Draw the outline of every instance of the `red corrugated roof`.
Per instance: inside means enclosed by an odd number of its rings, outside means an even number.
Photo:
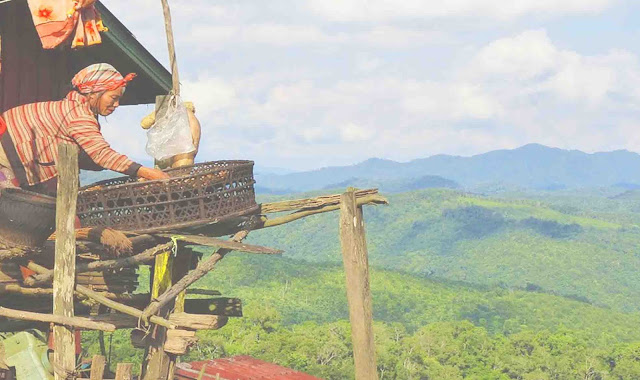
[[[177,380],[190,380],[197,379],[203,367],[206,366],[202,380],[322,380],[316,377],[271,363],[266,362],[247,356],[236,356],[236,357],[185,363],[180,363],[177,368],[175,378]]]

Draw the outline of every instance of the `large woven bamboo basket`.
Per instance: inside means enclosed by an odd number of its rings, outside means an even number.
[[[258,208],[255,199],[253,171],[253,161],[235,161],[208,162],[186,167],[166,170],[172,179],[140,182],[136,178],[124,177],[99,182],[80,189],[77,207],[77,213],[84,227],[108,227],[120,230],[143,233],[167,231],[218,222],[230,218],[257,212]]]

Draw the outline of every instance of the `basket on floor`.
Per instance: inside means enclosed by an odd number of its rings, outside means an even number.
[[[255,199],[253,169],[253,161],[214,161],[186,167],[166,170],[172,179],[141,182],[134,178],[124,177],[99,182],[82,188],[79,193],[77,208],[77,214],[84,227],[108,227],[124,231],[144,233],[174,230],[217,222],[230,218],[257,212],[258,208]]]

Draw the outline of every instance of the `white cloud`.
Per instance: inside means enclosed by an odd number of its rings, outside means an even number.
[[[490,43],[480,51],[474,59],[473,70],[479,71],[481,75],[504,75],[513,76],[520,80],[529,79],[542,74],[549,70],[557,64],[558,52],[543,29],[542,30],[526,31],[514,37],[502,38]]]
[[[483,93],[483,89],[468,83],[411,83],[408,87],[402,102],[403,110],[432,119],[454,121],[462,119],[487,119],[496,116],[501,110],[500,105],[487,94]]]
[[[318,45],[318,44],[339,46],[344,45],[352,45],[389,48],[414,48],[418,45],[447,43],[451,39],[443,32],[407,29],[400,27],[384,26],[366,27],[354,32],[348,32],[329,31],[317,26],[309,25],[274,24],[218,25],[196,24],[191,28],[189,38],[185,41],[191,45],[198,45],[208,51],[219,50],[239,45],[266,45],[282,47]]]
[[[455,0],[445,1],[433,0],[429,1],[421,0],[405,0],[401,1],[385,0],[308,0],[310,10],[329,20],[345,22],[356,21],[384,21],[408,19],[433,18],[448,18],[463,17],[482,18],[486,17],[503,20],[511,20],[529,14],[556,14],[579,13],[592,13],[597,12],[613,4],[614,0],[508,0]]]
[[[382,59],[365,54],[359,54],[356,59],[355,65],[358,72],[365,73],[371,73],[375,71],[385,64]]]
[[[185,101],[193,101],[195,105],[201,104],[206,106],[197,108],[197,113],[207,116],[236,104],[237,103],[236,90],[222,79],[217,77],[208,77],[206,81],[182,81],[182,96]]]
[[[251,157],[266,165],[302,168],[349,163],[375,155],[397,159],[411,159],[437,153],[472,154],[499,148],[511,148],[530,142],[589,150],[604,150],[622,147],[640,149],[636,133],[640,116],[640,68],[637,55],[623,49],[591,48],[586,55],[568,34],[545,32],[547,16],[565,16],[573,22],[587,12],[590,22],[599,20],[597,14],[621,0],[467,0],[427,1],[349,0],[269,1],[176,0],[172,5],[184,99],[195,101],[204,130],[202,159]],[[166,45],[160,6],[152,0],[126,1],[112,0],[105,2],[159,59],[166,62]],[[143,113],[127,108],[118,111],[104,127],[115,147],[140,158],[145,140],[137,125]],[[523,19],[534,29],[525,30]]]
[[[611,93],[623,93],[637,98],[638,92],[628,91],[640,85],[638,65],[634,56],[629,53],[615,50],[601,55],[585,56],[574,51],[559,49],[552,43],[544,30],[524,31],[516,36],[496,40],[480,50],[464,74],[466,79],[479,83],[491,93],[497,94],[509,103],[515,98],[554,97],[556,102],[568,101],[604,107]]]
[[[340,127],[340,134],[342,141],[350,143],[368,141],[374,137],[374,133],[370,130],[354,123],[348,123]]]

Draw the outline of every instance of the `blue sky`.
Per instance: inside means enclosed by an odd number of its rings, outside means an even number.
[[[402,0],[170,0],[176,38],[178,59],[184,98],[195,102],[204,131],[199,160],[249,158],[261,165],[302,170],[332,165],[347,165],[373,157],[405,161],[441,153],[467,155],[535,143],[590,152],[620,149],[640,151],[640,29],[638,21],[640,3],[627,0]],[[161,6],[158,0],[106,0],[102,1],[162,63],[168,64]],[[122,107],[102,125],[111,145],[138,160],[148,162],[144,149],[146,138],[138,122],[152,106]]]

